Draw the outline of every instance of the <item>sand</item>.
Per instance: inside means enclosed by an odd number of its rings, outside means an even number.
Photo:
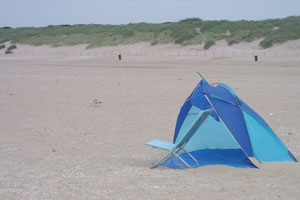
[[[254,63],[252,55],[231,57],[173,56],[160,56],[161,50],[168,51],[196,52],[192,48],[198,48],[201,53],[201,47],[182,47],[168,45],[156,47],[145,47],[146,44],[102,48],[117,54],[120,51],[156,52],[154,55],[124,55],[120,62],[115,55],[49,55],[26,55],[19,52],[25,49],[41,48],[48,52],[58,52],[62,50],[48,47],[34,47],[18,45],[19,54],[6,56],[0,53],[0,199],[240,199],[299,199],[300,169],[299,163],[283,162],[262,163],[259,169],[244,169],[225,166],[206,166],[191,170],[177,170],[161,167],[154,169],[149,168],[151,164],[159,159],[165,152],[148,147],[142,144],[153,139],[172,141],[177,115],[181,106],[200,79],[196,72],[201,72],[209,82],[222,82],[231,86],[241,98],[254,108],[265,119],[295,156],[300,160],[300,57],[265,57]],[[99,107],[90,106],[90,98],[99,98],[103,101]],[[235,52],[252,51],[251,46],[244,48],[236,45]],[[213,50],[232,54],[232,46],[220,49]],[[60,47],[69,52],[76,47]]]

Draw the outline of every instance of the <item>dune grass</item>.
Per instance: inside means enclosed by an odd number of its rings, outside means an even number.
[[[215,45],[215,41],[213,40],[209,40],[205,42],[204,49],[208,49],[212,46]]]
[[[14,45],[11,45],[6,49],[9,50],[17,49],[17,46],[13,44]]]
[[[65,45],[88,44],[87,48],[125,44],[131,44],[146,41],[153,45],[171,43],[182,45],[186,45],[201,44],[205,41],[216,41],[224,39],[231,45],[241,42],[250,42],[259,39],[263,39],[260,44],[264,48],[270,47],[274,44],[282,43],[291,40],[300,39],[300,16],[293,16],[282,19],[273,19],[258,21],[234,21],[220,20],[206,21],[196,18],[187,19],[177,22],[163,23],[159,24],[143,23],[120,25],[101,25],[95,24],[83,25],[64,25],[43,27],[37,28],[33,27],[15,28],[6,27],[0,28],[0,43],[7,42],[36,45],[50,45],[55,47]]]

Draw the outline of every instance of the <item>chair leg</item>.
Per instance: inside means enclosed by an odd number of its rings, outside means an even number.
[[[189,165],[186,161],[183,161],[185,160],[181,158],[178,154],[174,152],[174,155],[178,158],[189,168],[193,168],[193,167]]]
[[[156,168],[160,165],[161,165],[169,159],[174,155],[179,159],[189,168],[195,168],[193,167],[187,163],[184,159],[179,156],[181,155],[178,155],[178,152],[182,151],[181,150],[188,154],[196,163],[198,167],[199,165],[199,164],[197,160],[188,152],[185,149],[181,148],[176,151],[176,152],[173,150],[168,154],[155,163],[149,168],[153,169]]]
[[[173,152],[172,152],[168,154],[155,163],[150,167],[152,169],[157,167],[165,162],[171,157],[172,157]]]
[[[199,162],[195,159],[196,158],[192,156],[189,152],[182,148],[181,150],[182,150],[186,153],[196,162],[197,166],[199,166]]]

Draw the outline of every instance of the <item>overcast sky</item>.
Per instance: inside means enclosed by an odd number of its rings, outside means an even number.
[[[272,18],[282,18],[293,15],[300,15],[300,0],[204,0],[112,0],[0,0],[0,27],[6,26],[17,27],[22,27],[33,26],[38,27],[43,26],[65,24],[88,24],[92,23],[99,24],[122,24],[142,22],[147,22],[158,23],[172,21],[176,21],[187,18],[195,17],[207,20],[217,19],[238,20],[242,19],[251,20],[258,20]]]

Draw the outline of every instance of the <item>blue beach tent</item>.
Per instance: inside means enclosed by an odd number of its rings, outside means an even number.
[[[279,161],[289,161],[298,162],[292,154],[263,119],[252,109],[235,94],[233,90],[226,85],[220,83],[211,85],[203,78],[185,102],[181,108],[177,121],[173,140],[173,144],[169,143],[170,149],[164,148],[170,150],[179,143],[181,144],[187,133],[191,133],[191,124],[195,123],[201,113],[206,112],[210,110],[208,117],[200,124],[186,143],[182,151],[178,150],[176,156],[170,156],[158,165],[174,168],[182,168],[208,165],[221,164],[237,167],[256,167],[249,158],[254,158],[260,162]],[[157,139],[145,144],[151,146],[161,148],[161,144]]]

